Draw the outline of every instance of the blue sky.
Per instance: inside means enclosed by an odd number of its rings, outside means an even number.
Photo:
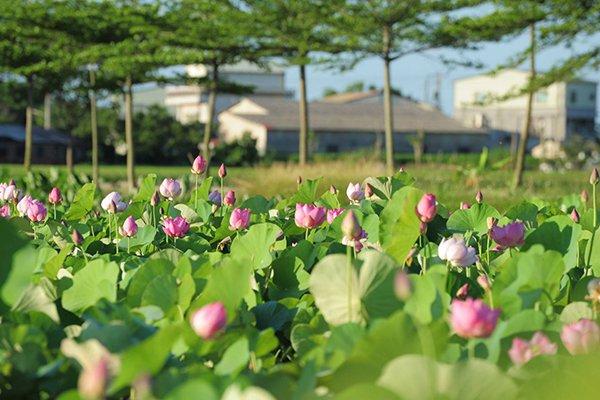
[[[478,69],[443,65],[436,56],[443,55],[457,58],[458,53],[450,51],[439,51],[421,55],[411,55],[393,62],[391,74],[392,86],[398,87],[405,93],[419,100],[423,100],[426,81],[429,80],[429,87],[433,88],[435,84],[435,74],[440,73],[442,77],[441,86],[441,105],[444,112],[451,115],[452,111],[452,86],[455,79],[482,72]],[[341,72],[334,70],[326,70],[321,67],[309,67],[307,71],[308,95],[312,99],[321,97],[324,89],[329,87],[339,90],[344,89],[348,84],[358,81],[363,81],[368,86],[372,84],[378,87],[382,86],[383,68],[381,59],[369,58],[360,63],[351,71]],[[504,62],[517,52],[523,49],[528,45],[526,36],[522,35],[510,41],[499,43],[488,44],[477,51],[465,53],[468,57],[474,58],[482,62],[491,69]],[[537,64],[539,70],[547,69],[573,51],[565,48],[555,48],[541,52],[538,57]],[[285,71],[286,87],[297,92],[298,78],[298,68],[290,68]],[[581,77],[600,82],[600,71],[587,70],[582,72]],[[587,48],[590,42],[599,43],[600,35],[595,35],[576,45],[575,49]]]

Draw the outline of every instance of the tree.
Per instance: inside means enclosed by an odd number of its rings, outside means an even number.
[[[333,17],[344,5],[344,1],[334,0],[247,0],[244,2],[251,11],[252,25],[256,27],[259,34],[259,40],[265,49],[275,56],[282,56],[289,65],[298,65],[299,73],[299,165],[306,165],[308,158],[308,133],[310,129],[306,84],[306,66],[314,61],[311,53],[320,52],[338,53],[346,48],[340,37],[336,36],[333,27]]]

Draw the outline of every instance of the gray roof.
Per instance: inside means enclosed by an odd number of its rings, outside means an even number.
[[[33,144],[56,144],[67,145],[70,141],[70,137],[67,135],[55,129],[44,129],[40,127],[33,127],[32,137],[33,139]],[[25,142],[25,129],[24,125],[14,124],[0,124],[0,139],[7,139],[12,141],[21,142]]]
[[[383,103],[342,103],[320,102],[309,103],[310,130],[333,132],[373,132],[384,131]],[[456,120],[443,114],[439,109],[407,99],[395,99],[393,109],[394,131],[411,133],[421,129],[428,133],[449,133],[488,134],[489,130],[468,127]],[[252,101],[269,111],[266,115],[242,113],[235,113],[235,115],[265,126],[271,130],[299,130],[298,101],[282,98],[248,97]]]

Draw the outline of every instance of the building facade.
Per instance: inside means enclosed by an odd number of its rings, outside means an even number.
[[[453,101],[454,117],[467,126],[500,130],[510,134],[520,132],[523,128],[527,102],[527,97],[523,95],[500,100],[504,96],[513,93],[518,93],[528,80],[528,72],[509,68],[494,75],[478,75],[456,80],[454,84],[454,96]],[[542,141],[549,140],[564,142],[572,135],[577,134],[589,137],[596,137],[595,121],[597,85],[595,81],[573,80],[566,82],[558,82],[536,92],[534,96],[532,112],[532,136]]]
[[[32,134],[32,162],[36,164],[60,164],[65,163],[67,149],[71,142],[71,138],[67,135],[55,129],[44,129],[40,127],[34,127]],[[25,126],[16,124],[0,124],[0,163],[23,163],[25,143]],[[75,159],[79,157],[79,148],[73,145],[74,155]]]

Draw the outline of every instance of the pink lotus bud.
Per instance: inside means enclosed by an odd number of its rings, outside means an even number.
[[[18,191],[15,184],[10,184],[0,183],[0,200],[5,201],[11,201],[15,199],[18,195]]]
[[[160,194],[164,197],[172,201],[172,200],[180,195],[182,190],[180,184],[177,180],[169,178],[165,178],[162,182],[159,188]]]
[[[475,199],[478,204],[480,204],[482,203],[484,198],[483,194],[479,189],[476,194]]]
[[[330,186],[329,190],[331,194],[337,195],[338,191],[336,187],[334,185],[330,185]]]
[[[6,204],[1,207],[0,208],[0,217],[5,218],[9,218],[10,216],[10,208],[8,204]]]
[[[191,171],[194,174],[198,175],[203,174],[206,170],[207,166],[207,162],[205,158],[201,155],[198,155],[194,160],[192,164]]]
[[[492,229],[493,227],[497,225],[498,221],[498,219],[494,217],[488,217],[487,220],[487,225],[488,231]]]
[[[466,267],[475,264],[478,259],[474,248],[466,245],[463,238],[459,237],[452,237],[447,239],[442,239],[442,240],[438,247],[438,257],[442,260],[450,262],[454,266]]]
[[[110,213],[114,213],[123,211],[127,208],[127,204],[121,200],[121,195],[117,192],[110,192],[101,202],[101,207],[106,211]]]
[[[580,194],[580,198],[582,203],[586,204],[589,199],[589,194],[587,190],[585,189],[583,189]]]
[[[331,224],[338,216],[342,214],[345,210],[344,208],[337,208],[335,209],[328,209],[326,218],[328,223]]]
[[[486,338],[491,335],[495,328],[500,314],[500,310],[492,309],[485,304],[481,299],[476,299],[468,298],[465,300],[453,300],[451,306],[451,325],[456,334],[464,338]]]
[[[590,184],[594,186],[597,185],[600,179],[600,176],[597,168],[593,168],[592,172],[590,176],[590,181],[589,179]]]
[[[553,343],[541,332],[536,332],[530,341],[519,338],[513,338],[512,346],[508,353],[510,358],[515,365],[520,366],[528,362],[533,358],[540,355],[554,355],[557,351],[557,345]]]
[[[365,198],[369,199],[370,198],[374,195],[373,188],[369,183],[366,183],[365,186],[364,195],[365,193]]]
[[[25,216],[27,213],[27,211],[33,200],[31,196],[27,195],[26,195],[18,202],[17,206],[17,210],[21,216]]]
[[[437,203],[435,195],[431,194],[426,194],[422,196],[422,197],[416,207],[416,213],[421,221],[427,223],[432,221],[435,217],[437,213]]]
[[[233,190],[229,190],[226,194],[223,200],[223,203],[227,206],[234,206],[234,205],[236,201],[235,193]]]
[[[192,328],[197,335],[206,340],[211,339],[227,325],[227,312],[224,306],[221,302],[214,302],[206,305],[192,313],[190,322]]]
[[[517,221],[517,222],[510,223],[500,228],[497,224],[490,229],[490,237],[499,245],[504,248],[508,248],[520,246],[524,244],[525,227],[522,222]]]
[[[53,187],[48,196],[48,202],[51,204],[58,204],[62,202],[62,197],[59,188],[55,187]]]
[[[600,329],[598,325],[595,321],[588,319],[580,319],[579,321],[566,325],[563,328],[560,335],[563,343],[567,350],[573,355],[586,354],[599,348],[600,346]]]
[[[477,277],[477,282],[484,290],[485,291],[489,291],[491,287],[488,277],[485,275],[481,275]]]
[[[302,184],[303,180],[301,176],[299,175],[296,180],[297,185],[300,186]]]
[[[394,290],[396,295],[399,300],[405,301],[411,296],[413,291],[412,284],[408,275],[404,270],[400,270],[395,274],[394,285]]]
[[[71,237],[72,240],[75,245],[81,245],[83,241],[83,239],[82,235],[78,231],[74,229],[72,232]]]
[[[138,228],[137,224],[135,220],[132,216],[128,216],[130,217],[127,217],[123,224],[122,228],[120,229],[121,235],[125,236],[126,237],[130,237],[135,236],[138,230]]]
[[[316,206],[312,204],[296,204],[295,217],[295,222],[298,227],[307,229],[311,229],[315,228],[319,226],[325,221],[326,215],[326,208]]]
[[[251,213],[249,209],[237,208],[232,211],[229,223],[231,230],[240,230],[245,229],[249,226],[250,216]]]
[[[189,230],[190,226],[186,219],[180,216],[173,218],[165,218],[163,221],[163,231],[167,236],[176,238],[180,238],[186,235]]]
[[[577,208],[573,208],[572,212],[570,213],[570,217],[575,223],[579,223],[580,221],[580,216],[576,209]]]
[[[217,206],[221,206],[221,195],[219,191],[218,190],[214,190],[209,194],[208,199],[210,202]]]
[[[160,202],[160,195],[158,191],[154,191],[154,192],[150,199],[150,205],[154,207],[158,205]]]
[[[341,229],[344,236],[347,240],[351,240],[356,239],[362,230],[360,226],[359,222],[354,212],[351,209],[345,216],[341,224]]]
[[[349,183],[346,193],[349,200],[354,203],[359,203],[363,198],[364,200],[364,193],[361,188],[360,183],[352,184],[354,183]]]
[[[100,399],[104,398],[106,388],[110,377],[109,362],[105,358],[101,358],[99,361],[83,369],[79,376],[78,385],[79,394],[85,399]]]
[[[471,208],[471,205],[467,202],[461,202],[460,205],[460,209],[462,210],[466,210]]]
[[[363,229],[359,229],[358,233],[353,237],[351,238],[345,235],[342,239],[342,244],[349,246],[354,248],[356,252],[360,252],[364,246],[363,242],[366,242],[367,237],[367,233]]]
[[[46,219],[47,214],[47,210],[44,204],[37,200],[32,200],[27,210],[27,217],[33,222],[40,222]]]
[[[219,178],[223,179],[224,178],[227,176],[227,170],[225,164],[222,163],[219,168],[218,173]]]
[[[462,300],[466,299],[468,295],[469,288],[469,284],[468,283],[464,283],[457,291],[456,294],[456,298]]]

